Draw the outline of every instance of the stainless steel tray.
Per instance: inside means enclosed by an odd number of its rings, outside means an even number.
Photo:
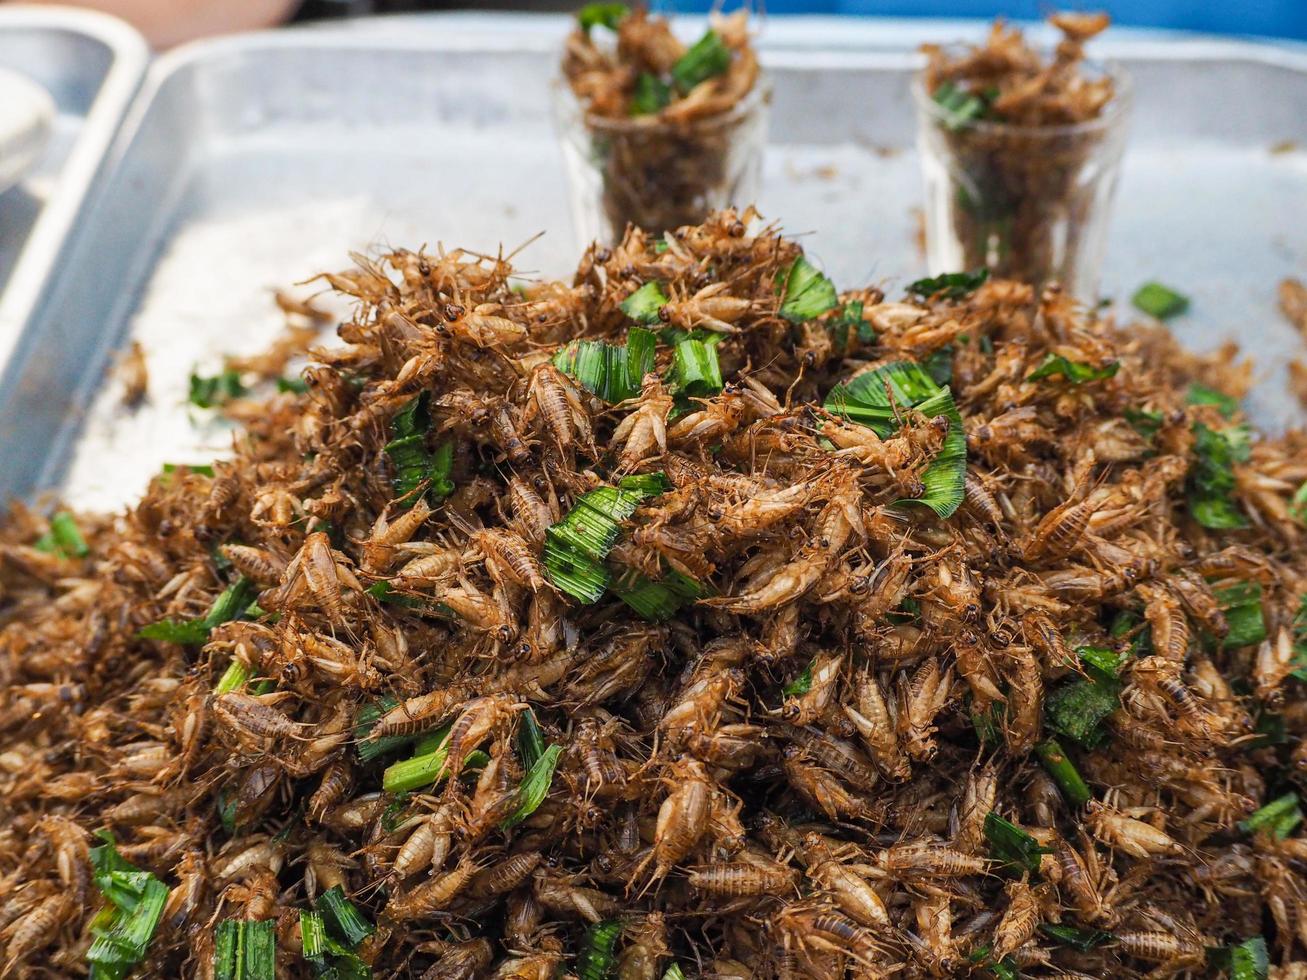
[[[144,73],[148,59],[147,47],[140,35],[122,21],[98,13],[62,8],[0,5],[0,66],[17,70],[45,87],[54,98],[58,112],[53,137],[37,169],[24,182],[0,195],[0,365],[5,359],[43,294],[82,202]]]
[[[551,130],[547,86],[565,21],[553,17],[436,17],[353,27],[316,28],[208,42],[159,58],[121,134],[114,171],[101,184],[60,276],[44,296],[0,387],[0,496],[57,486],[80,507],[114,507],[132,498],[163,461],[205,461],[230,446],[228,430],[190,418],[184,404],[189,370],[215,367],[219,353],[258,350],[281,328],[272,289],[346,263],[346,251],[380,243],[513,247],[543,229],[549,233],[522,253],[520,265],[550,275],[567,272],[575,260],[560,156]],[[1307,147],[1307,54],[1286,47],[1127,35],[1106,48],[1136,75],[1137,106],[1106,278],[1108,292],[1124,299],[1145,278],[1159,278],[1193,295],[1195,311],[1174,326],[1193,347],[1210,348],[1231,335],[1245,342],[1266,374],[1249,403],[1258,420],[1275,427],[1299,417],[1283,386],[1283,362],[1301,343],[1273,309],[1278,279],[1307,271],[1307,152],[1271,152],[1291,140]],[[762,211],[796,233],[840,284],[902,283],[922,273],[914,212],[921,195],[908,86],[919,40],[980,32],[979,25],[771,20],[761,47],[776,88]],[[130,335],[150,353],[151,402],[132,414],[123,409],[105,366]]]

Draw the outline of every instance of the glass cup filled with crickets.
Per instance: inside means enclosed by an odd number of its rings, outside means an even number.
[[[1030,46],[1020,30],[996,23],[983,46],[924,46],[927,62],[914,87],[924,179],[927,259],[932,274],[986,267],[995,275],[1040,285],[1055,280],[1081,300],[1094,300],[1127,130],[1132,91],[1128,77],[1118,66],[1093,63],[1085,59],[1085,43],[1108,26],[1107,14],[1061,13],[1049,20],[1063,35],[1050,54]]]
[[[749,40],[746,11],[715,17],[703,37],[688,46],[673,33],[667,20],[621,4],[599,3],[581,9],[576,28],[566,41],[561,78],[555,88],[555,115],[566,163],[571,194],[574,229],[581,242],[615,243],[631,223],[654,235],[701,221],[713,209],[753,203],[758,193],[771,92]]]

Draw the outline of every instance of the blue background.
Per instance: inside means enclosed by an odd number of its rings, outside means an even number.
[[[1075,3],[1081,9],[1108,10],[1116,24],[1190,30],[1229,34],[1265,35],[1307,40],[1307,0],[1140,0],[1106,0],[1097,4]],[[1053,3],[1034,0],[856,0],[766,0],[761,6],[770,14],[841,14],[895,16],[992,17],[1000,15],[1013,19],[1039,20],[1051,10],[1072,7],[1071,3]],[[664,10],[684,12],[707,10],[711,4],[697,0],[665,0],[651,5]]]

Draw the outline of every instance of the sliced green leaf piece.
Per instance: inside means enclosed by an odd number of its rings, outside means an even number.
[[[192,646],[205,644],[213,627],[241,617],[246,613],[257,591],[255,584],[242,576],[218,596],[204,617],[186,621],[165,620],[145,626],[138,633],[139,638]]]
[[[1041,923],[1039,927],[1042,932],[1063,946],[1086,952],[1113,941],[1115,937],[1112,933],[1096,929],[1090,929],[1055,923]]]
[[[1215,406],[1223,417],[1230,420],[1239,411],[1239,403],[1238,399],[1217,390],[1198,383],[1193,383],[1189,386],[1186,396],[1187,404],[1196,406],[1203,405],[1210,405]]]
[[[989,811],[984,822],[984,833],[988,842],[991,856],[1013,870],[1038,873],[1041,855],[1050,853],[1050,849],[1040,846],[1034,838],[1019,827],[1003,818],[994,811]]]
[[[942,518],[950,517],[963,502],[967,460],[965,430],[950,389],[935,382],[921,365],[910,362],[894,362],[860,374],[831,390],[824,404],[828,411],[871,428],[883,438],[888,438],[899,429],[899,414],[903,408],[914,408],[930,419],[945,415],[949,421],[949,430],[937,455],[921,476],[924,489],[922,497],[899,502],[924,504]]]
[[[215,376],[209,377],[198,375],[194,373],[190,375],[188,399],[191,404],[204,409],[214,408],[246,394],[248,390],[242,382],[239,372],[228,369]]]
[[[339,884],[321,894],[316,903],[316,908],[322,915],[327,929],[335,934],[338,939],[351,949],[356,947],[375,931],[375,926],[366,920],[356,907],[345,895],[343,889]]]
[[[1222,640],[1222,646],[1228,649],[1257,645],[1264,641],[1268,636],[1262,605],[1262,588],[1258,582],[1245,582],[1213,591],[1213,595],[1219,603],[1229,628],[1228,632]]]
[[[833,282],[803,256],[799,255],[792,264],[786,275],[784,283],[784,298],[779,310],[781,316],[793,323],[800,323],[814,319],[838,306],[838,294]]]
[[[527,771],[516,793],[513,810],[501,824],[502,829],[509,829],[519,824],[536,811],[546,798],[552,783],[556,767],[562,752],[562,747],[558,745],[550,745]]]
[[[1119,361],[1112,361],[1101,367],[1096,367],[1083,363],[1069,360],[1065,356],[1049,354],[1037,369],[1026,377],[1026,381],[1034,381],[1059,376],[1069,383],[1078,385],[1089,382],[1110,379],[1116,375],[1120,367]]]
[[[810,692],[812,683],[812,673],[814,661],[810,661],[802,672],[793,680],[783,686],[782,693],[786,696],[801,696]]]
[[[716,345],[691,337],[676,343],[673,352],[673,377],[680,392],[693,397],[706,397],[721,392],[723,383]]]
[[[1058,742],[1050,737],[1036,746],[1035,753],[1061,791],[1063,795],[1073,807],[1082,806],[1091,799],[1092,795],[1087,784]]]
[[[517,746],[519,758],[526,769],[530,769],[544,753],[546,746],[543,732],[537,720],[533,709],[528,709],[522,715],[517,734]]]
[[[908,285],[907,292],[924,298],[939,297],[952,300],[961,299],[978,289],[989,277],[989,269],[983,267],[970,272],[944,273],[934,277],[917,280]]]
[[[672,89],[657,76],[648,72],[642,72],[637,76],[630,104],[630,113],[634,116],[655,114],[671,103]],[[666,244],[661,242],[655,244]]]
[[[660,311],[669,301],[658,281],[649,281],[630,295],[618,306],[626,315],[638,323],[648,326],[661,324]]]
[[[938,86],[931,97],[945,112],[944,126],[952,132],[964,127],[972,121],[985,117],[990,109],[987,102],[982,96],[964,90],[951,81],[945,81]]]
[[[702,82],[727,72],[731,64],[731,52],[715,30],[710,29],[673,64],[670,74],[674,85],[682,94],[686,94]]]
[[[613,973],[615,948],[622,931],[622,923],[617,920],[607,920],[592,925],[586,932],[583,938],[580,952],[577,958],[576,969],[578,980],[605,980]]]
[[[1221,430],[1214,430],[1202,423],[1194,423],[1193,430],[1195,438],[1193,449],[1194,460],[1191,465],[1186,485],[1190,513],[1198,523],[1207,528],[1217,530],[1248,528],[1248,521],[1238,509],[1233,495],[1237,485],[1233,466],[1249,459],[1251,451],[1249,430],[1243,426],[1234,426]]]
[[[649,330],[637,327],[629,331],[626,345],[615,345],[597,340],[576,340],[570,342],[558,351],[552,361],[563,373],[576,380],[580,385],[606,402],[617,404],[639,396],[644,376],[654,370],[655,335]]]
[[[1184,313],[1189,307],[1189,299],[1183,295],[1160,283],[1154,281],[1145,283],[1134,294],[1131,301],[1135,307],[1146,314],[1162,320]]]
[[[1284,839],[1303,819],[1297,792],[1289,792],[1256,810],[1246,819],[1238,823],[1239,829],[1246,833],[1255,833],[1263,831],[1273,834],[1277,839]]]
[[[619,24],[629,13],[629,8],[625,4],[617,2],[595,2],[584,5],[578,12],[577,17],[581,30],[588,35],[593,27],[600,26],[616,31]]]

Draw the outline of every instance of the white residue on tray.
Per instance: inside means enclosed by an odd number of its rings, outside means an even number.
[[[213,374],[221,370],[224,355],[259,353],[285,328],[285,318],[274,302],[274,291],[318,273],[349,266],[340,230],[361,227],[376,210],[364,198],[351,198],[276,209],[268,209],[182,227],[162,254],[131,323],[131,336],[144,348],[149,374],[148,399],[133,411],[121,405],[122,383],[112,377],[100,390],[87,413],[84,432],[77,443],[62,495],[87,510],[113,510],[138,497],[164,463],[204,463],[231,454],[232,427],[187,403],[190,373]]]

